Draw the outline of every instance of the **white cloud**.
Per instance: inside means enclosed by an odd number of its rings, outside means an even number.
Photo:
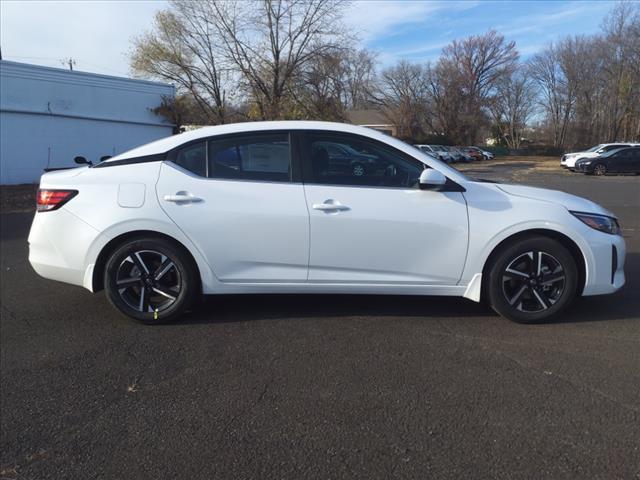
[[[508,26],[500,26],[496,28],[506,36],[516,35],[525,33],[542,32],[551,27],[563,24],[573,17],[583,15],[592,10],[601,10],[603,6],[610,7],[604,2],[573,2],[563,9],[558,11],[536,15],[528,16],[524,18],[519,18]]]
[[[446,9],[450,10],[464,10],[475,7],[480,2],[476,1],[387,1],[355,0],[345,11],[345,20],[347,24],[353,27],[355,33],[366,43],[378,37],[393,35],[394,31],[424,22],[429,16],[440,10]]]

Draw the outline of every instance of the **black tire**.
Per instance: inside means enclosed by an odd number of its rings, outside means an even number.
[[[576,262],[570,252],[557,241],[543,236],[531,236],[514,242],[502,248],[494,258],[489,268],[488,279],[486,284],[489,302],[493,309],[503,317],[519,323],[539,323],[550,320],[567,308],[576,296],[578,285],[578,271]]]
[[[595,165],[594,164],[593,171],[592,169],[594,175],[598,176],[602,176],[606,175],[607,171],[606,165],[599,163]]]
[[[184,314],[193,303],[199,293],[199,277],[197,268],[192,259],[183,249],[172,242],[162,238],[131,238],[113,252],[107,261],[104,274],[104,284],[107,297],[111,304],[124,314],[142,323],[149,324],[159,324],[172,321]]]

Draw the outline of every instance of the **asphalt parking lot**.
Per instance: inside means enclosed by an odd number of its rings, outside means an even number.
[[[32,213],[6,214],[1,217],[0,361],[1,365],[0,479],[123,478],[401,478],[549,478],[601,478],[640,479],[640,177],[587,177],[554,169],[497,161],[464,167],[473,175],[555,188],[591,198],[619,215],[627,242],[627,285],[613,296],[582,298],[563,318],[552,324],[531,326],[509,323],[483,306],[463,299],[443,298],[343,296],[240,296],[209,298],[181,323],[156,327],[140,326],[118,315],[102,295],[39,278],[28,265],[26,239]]]

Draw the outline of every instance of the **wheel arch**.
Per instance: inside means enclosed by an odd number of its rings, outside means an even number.
[[[120,234],[112,239],[104,245],[97,257],[92,274],[92,291],[97,292],[104,289],[104,270],[109,257],[115,250],[125,242],[137,238],[160,238],[171,242],[185,253],[192,263],[192,267],[196,269],[198,281],[199,281],[198,290],[202,293],[202,273],[198,264],[192,253],[182,242],[167,234],[152,230],[135,230]]]
[[[567,249],[575,260],[578,271],[578,285],[577,296],[581,296],[585,286],[587,277],[586,262],[584,255],[580,248],[573,239],[558,231],[540,228],[534,228],[517,232],[505,238],[496,245],[491,252],[484,263],[482,273],[481,298],[484,300],[486,296],[489,269],[500,252],[513,243],[527,237],[536,236],[543,236],[557,241]]]

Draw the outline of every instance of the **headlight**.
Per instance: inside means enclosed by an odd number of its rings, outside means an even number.
[[[617,219],[609,216],[572,211],[571,213],[577,218],[590,227],[599,231],[610,234],[616,235],[620,235],[620,228]]]

